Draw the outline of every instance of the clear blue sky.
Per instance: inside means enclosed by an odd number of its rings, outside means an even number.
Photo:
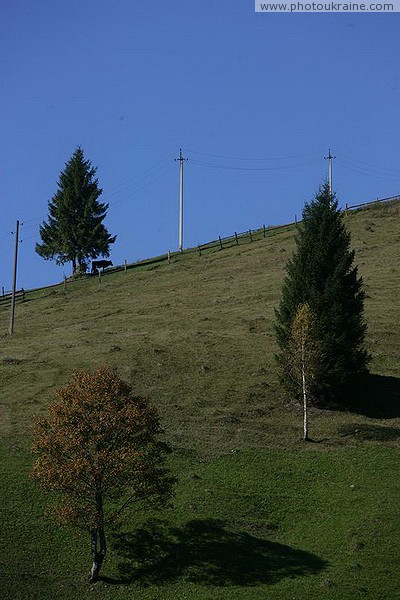
[[[2,0],[0,12],[1,93],[0,106],[1,139],[0,152],[0,286],[11,289],[14,221],[22,220],[18,287],[30,288],[59,281],[72,269],[42,259],[34,252],[40,222],[47,217],[47,203],[55,192],[59,173],[79,144],[98,171],[99,182],[104,191],[101,199],[111,205],[105,223],[110,233],[118,236],[110,257],[117,265],[178,248],[179,173],[175,159],[181,146],[189,160],[185,167],[185,247],[250,228],[292,221],[326,177],[328,146],[337,157],[334,164],[334,186],[342,205],[400,193],[400,95],[399,44],[400,14],[255,14],[253,0],[112,0],[37,0]]]

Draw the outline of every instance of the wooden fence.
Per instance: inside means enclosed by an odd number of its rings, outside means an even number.
[[[260,228],[243,232],[234,232],[232,236],[222,237],[204,244],[200,244],[195,247],[186,249],[182,251],[169,251],[164,254],[132,263],[125,261],[123,265],[107,268],[99,275],[86,274],[83,278],[92,277],[98,277],[99,282],[104,275],[122,271],[126,272],[131,269],[152,266],[156,266],[166,262],[169,264],[180,259],[183,255],[194,254],[201,256],[206,252],[222,250],[227,248],[246,243],[250,244],[256,241],[279,234],[283,233],[290,230],[297,225],[297,216],[293,222],[288,224],[268,227],[264,225]],[[366,208],[378,203],[387,202],[400,201],[400,195],[374,200],[360,204],[354,205],[345,205],[344,211]],[[0,298],[0,306],[4,303],[6,306],[11,300],[11,292],[4,293]],[[22,289],[17,292],[16,299],[22,302],[25,298],[25,291]],[[36,288],[28,291],[32,292],[59,286],[59,283],[40,288]],[[63,282],[66,289],[67,283],[74,282],[73,278],[69,278]]]
[[[12,296],[12,292],[5,292],[3,287],[2,292],[0,296],[0,305],[2,306],[6,306],[10,304],[11,304]],[[16,291],[15,294],[15,301],[18,302],[23,302],[25,299],[25,291],[22,287],[21,290]]]
[[[260,228],[253,230],[250,229],[244,232],[234,232],[233,235],[225,237],[218,237],[218,240],[211,241],[204,244],[200,244],[195,247],[186,249],[182,251],[169,251],[162,255],[138,261],[134,263],[127,263],[126,260],[124,265],[112,267],[105,270],[105,274],[124,270],[125,272],[129,269],[161,264],[167,261],[169,265],[175,259],[179,259],[179,256],[196,253],[200,256],[207,251],[218,249],[220,250],[244,243],[249,243],[287,231],[293,228],[298,222],[295,215],[295,221],[289,224],[267,227],[264,225]],[[400,196],[393,196],[381,199],[378,199],[355,205],[349,205],[346,203],[345,208],[340,209],[344,211],[354,210],[370,206],[377,203],[387,202],[400,201]]]

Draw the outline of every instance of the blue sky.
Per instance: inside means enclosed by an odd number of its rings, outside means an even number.
[[[0,62],[2,89],[0,104],[1,145],[0,150],[0,286],[11,287],[15,219],[22,220],[18,287],[30,288],[60,281],[72,268],[41,259],[34,251],[40,222],[47,217],[47,203],[55,192],[59,173],[79,144],[98,171],[99,184],[103,189],[101,200],[111,205],[105,223],[110,233],[118,236],[110,255],[115,264],[130,262],[178,248],[179,169],[175,159],[181,147],[189,160],[185,166],[185,224],[184,243],[185,247],[258,226],[292,221],[327,176],[326,154],[330,146],[334,155],[334,185],[341,204],[351,204],[400,193],[400,144],[399,111],[400,101],[399,38],[400,14],[255,14],[253,0],[155,0],[151,1],[62,0],[2,0],[0,11]]]

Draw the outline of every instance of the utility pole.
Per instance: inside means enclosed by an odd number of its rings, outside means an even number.
[[[14,264],[13,279],[12,291],[11,306],[11,313],[8,334],[12,335],[14,327],[15,303],[16,288],[17,274],[18,247],[19,239],[19,220],[16,221],[15,242]]]
[[[324,157],[324,159],[329,161],[328,168],[329,187],[331,198],[333,195],[333,189],[332,170],[332,160],[336,158],[336,156],[331,156],[331,152],[329,147],[328,156],[329,157]]]
[[[182,150],[180,148],[180,155],[179,159],[175,159],[175,161],[179,161],[180,165],[180,200],[179,221],[179,251],[183,253],[183,169],[184,161],[187,161],[188,159],[183,157]]]

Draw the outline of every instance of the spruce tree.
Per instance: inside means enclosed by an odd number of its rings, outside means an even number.
[[[325,406],[332,403],[344,404],[347,390],[356,377],[367,372],[368,354],[364,347],[366,328],[364,317],[364,301],[365,295],[362,278],[358,274],[358,268],[354,264],[354,251],[350,247],[350,235],[344,224],[335,195],[331,195],[329,186],[326,182],[320,189],[313,201],[305,205],[302,222],[298,228],[295,253],[287,264],[280,305],[276,312],[276,333],[280,351],[277,358],[281,368],[282,379],[290,388],[291,384],[287,371],[287,364],[292,324],[299,306],[307,302],[314,317],[313,327],[320,349],[320,364],[317,369],[318,377],[314,378],[310,392],[315,404]]]
[[[95,177],[97,169],[91,165],[90,161],[85,159],[82,148],[78,147],[60,174],[57,192],[48,204],[49,212],[48,223],[44,222],[40,228],[41,243],[36,243],[36,252],[46,260],[56,260],[57,265],[72,262],[73,274],[85,271],[87,261],[98,256],[108,257],[111,244],[115,242],[116,236],[112,237],[102,223],[108,210],[108,204],[99,203],[98,199],[102,192]]]

